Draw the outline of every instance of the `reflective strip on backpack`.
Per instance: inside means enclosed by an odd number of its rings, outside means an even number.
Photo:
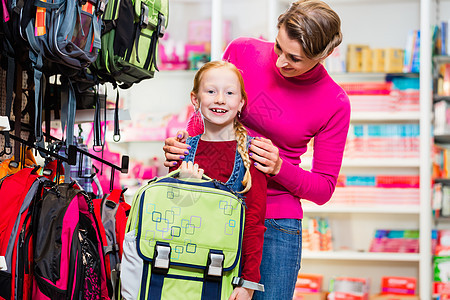
[[[45,34],[46,34],[45,20],[46,16],[46,8],[42,7],[37,7],[36,13],[35,24],[35,36],[41,36]],[[42,0],[40,1],[47,2],[46,0]]]

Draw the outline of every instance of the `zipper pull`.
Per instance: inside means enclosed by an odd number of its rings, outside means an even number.
[[[20,234],[20,247],[22,247],[24,243],[24,239],[25,231],[23,227],[22,228]]]

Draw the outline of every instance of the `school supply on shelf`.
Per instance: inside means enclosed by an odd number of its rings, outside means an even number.
[[[408,295],[415,295],[417,286],[416,283],[417,279],[414,277],[404,277],[386,276],[381,277],[381,294],[385,294]]]
[[[327,299],[330,300],[369,300],[370,278],[345,277],[335,277],[330,280],[330,292]]]
[[[139,190],[134,197],[125,235],[121,280],[121,295],[126,299],[175,299],[182,295],[187,299],[228,299],[233,289],[233,284],[240,284],[239,271],[244,221],[244,202],[234,193],[221,183],[205,176],[201,179],[177,179],[178,169],[163,177],[153,180]],[[261,289],[261,285],[255,284]]]
[[[309,251],[333,251],[332,234],[328,219],[324,218],[304,216],[302,223],[303,224],[302,237],[302,249]]]
[[[380,230],[376,230],[374,237],[372,240],[369,251],[372,252],[381,252],[404,253],[419,253],[419,230]]]
[[[380,82],[344,82],[339,84],[346,92],[349,96],[353,112],[371,112],[375,111],[380,112],[419,111],[419,86],[418,88],[419,79],[414,77],[411,78],[398,76],[391,76],[390,81]]]
[[[419,142],[420,131],[419,124],[351,124],[350,126],[344,155],[355,158],[358,157],[400,157],[404,158],[409,157],[419,157]]]
[[[444,100],[442,100],[434,103],[434,135],[450,135],[450,108],[448,102]],[[450,76],[449,78],[449,95],[450,93]],[[449,68],[449,73],[450,71],[450,66]]]
[[[296,283],[295,288],[296,292],[307,293],[317,293],[321,291],[322,289],[323,275],[321,274],[310,274],[299,272]]]

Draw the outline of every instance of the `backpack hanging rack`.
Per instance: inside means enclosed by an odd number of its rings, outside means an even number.
[[[23,144],[33,148],[44,153],[62,161],[66,162],[70,165],[75,165],[76,161],[77,153],[79,153],[91,157],[91,158],[100,162],[110,167],[114,170],[118,170],[122,173],[128,173],[129,157],[125,155],[122,156],[121,161],[121,166],[117,166],[109,162],[73,145],[69,145],[68,152],[68,156],[66,157],[60,155],[55,153],[32,142],[23,139],[14,135],[10,134],[10,138]],[[51,140],[60,140],[50,135],[46,134]],[[5,134],[5,132],[0,132],[1,134]]]

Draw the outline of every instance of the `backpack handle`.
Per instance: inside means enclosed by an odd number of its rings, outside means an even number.
[[[170,177],[175,178],[179,176],[180,170],[181,169],[176,169],[178,170],[175,170],[169,173],[166,177]],[[213,179],[208,176],[204,174],[203,174],[201,179],[204,180],[210,181],[214,181]],[[185,179],[184,177],[183,179]],[[187,177],[186,179],[188,179]],[[192,177],[191,179],[193,179]]]

